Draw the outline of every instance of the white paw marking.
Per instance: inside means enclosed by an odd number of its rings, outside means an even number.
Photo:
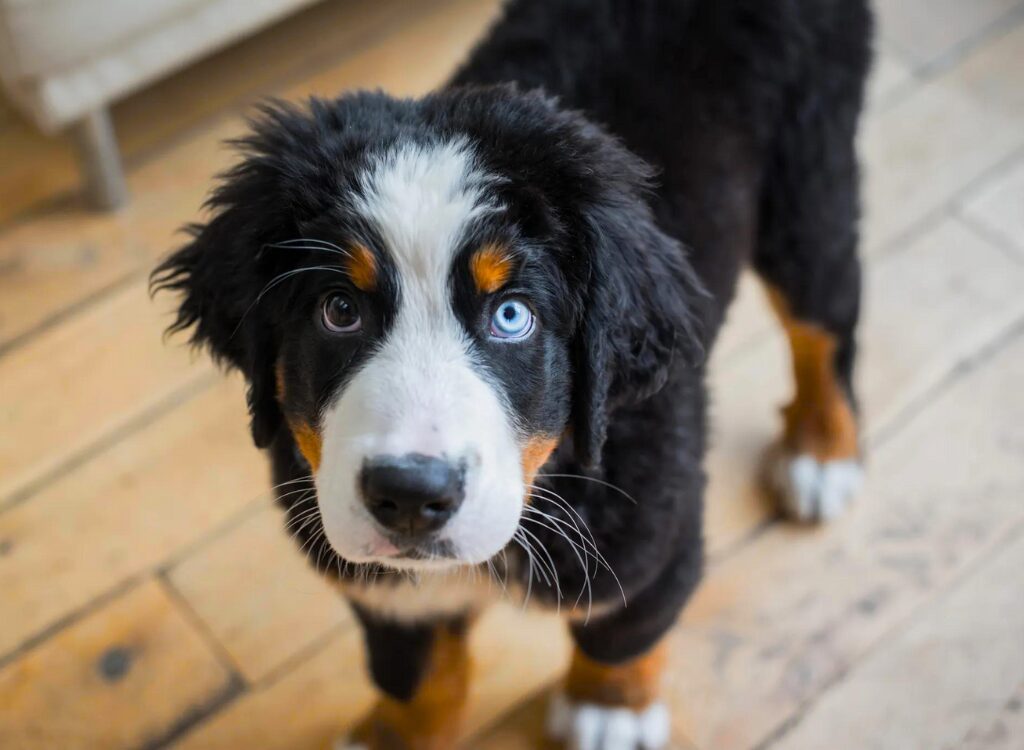
[[[552,697],[549,710],[547,728],[549,736],[565,743],[568,750],[661,750],[669,742],[670,726],[668,710],[664,704],[656,703],[639,712],[625,708],[614,708],[584,703],[570,703],[563,694],[557,694]]]
[[[366,745],[359,743],[352,743],[347,736],[343,736],[336,739],[333,743],[332,750],[370,750]]]
[[[863,477],[862,466],[854,459],[835,460],[822,462],[808,454],[795,455],[779,450],[771,459],[769,470],[769,480],[780,498],[783,509],[790,517],[803,522],[815,522],[832,520],[839,516],[850,503],[860,487]]]

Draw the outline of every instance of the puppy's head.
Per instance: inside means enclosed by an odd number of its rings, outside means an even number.
[[[681,247],[658,230],[645,201],[648,167],[599,129],[541,96],[499,87],[445,92],[412,102],[365,93],[312,103],[305,111],[279,105],[266,108],[240,146],[244,155],[208,201],[213,217],[192,229],[192,240],[156,269],[154,284],[183,293],[175,330],[195,325],[194,340],[247,376],[254,439],[262,448],[284,430],[299,448],[315,479],[320,518],[330,544],[345,560],[409,568],[483,562],[502,550],[513,537],[534,476],[556,446],[566,440],[584,466],[599,463],[609,411],[660,388],[675,356],[684,357],[696,339],[690,307],[698,292]]]

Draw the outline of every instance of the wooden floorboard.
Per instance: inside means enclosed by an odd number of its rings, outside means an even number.
[[[154,742],[183,728],[182,721],[199,720],[205,712],[214,710],[237,690],[235,679],[157,583],[149,579],[66,629],[0,671],[0,746],[7,748],[135,748]]]
[[[914,615],[909,627],[891,636],[832,689],[824,692],[782,738],[771,745],[772,750],[815,750],[827,746],[839,750],[869,747],[884,750],[929,750],[961,748],[981,711],[999,712],[1013,697],[1024,669],[1024,600],[1020,576],[1024,566],[1024,536],[1018,526],[1003,547],[970,571],[967,577]]]
[[[0,619],[0,656],[39,635],[120,583],[154,568],[187,549],[260,498],[268,500],[268,472],[262,457],[253,449],[247,433],[243,389],[236,378],[216,386],[46,486],[37,495],[0,513],[0,538],[5,548],[0,560],[0,582],[8,615]]]
[[[357,626],[331,586],[315,577],[287,537],[269,497],[266,462],[249,440],[242,383],[160,335],[172,300],[149,301],[144,275],[197,210],[214,174],[232,160],[220,142],[242,132],[245,105],[268,93],[293,99],[371,86],[415,96],[442,81],[494,15],[499,0],[348,0],[320,4],[125,101],[114,111],[129,166],[132,202],[118,214],[89,214],[68,196],[76,180],[65,144],[34,135],[6,106],[0,110],[0,419],[0,747],[320,748],[354,722],[372,702]],[[777,409],[790,395],[785,346],[754,277],[747,275],[711,364],[712,427],[707,518],[710,566],[707,578],[674,633],[669,695],[678,750],[850,747],[1009,750],[1024,746],[1024,682],[1018,582],[1024,519],[1024,401],[1024,238],[1020,202],[1024,157],[1024,95],[1017,65],[1024,54],[1024,2],[981,0],[971,7],[949,0],[880,0],[881,51],[861,141],[865,164],[867,288],[858,377],[871,475],[850,515],[816,531],[782,524],[758,480],[759,459],[779,428]],[[568,637],[557,619],[499,606],[474,631],[475,674],[465,746],[498,750],[540,748],[546,698],[568,660]]]

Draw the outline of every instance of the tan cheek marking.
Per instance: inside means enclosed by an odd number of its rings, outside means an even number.
[[[815,324],[807,323],[794,318],[784,297],[776,290],[769,288],[769,297],[784,326],[790,344],[796,391],[795,399],[783,409],[786,447],[796,452],[806,452],[823,461],[855,457],[858,453],[858,431],[856,418],[835,373],[834,356],[838,343],[835,337]]]
[[[566,685],[566,693],[571,700],[613,707],[625,707],[637,710],[645,708],[657,699],[661,688],[661,680],[667,658],[667,646],[663,641],[640,657],[620,665],[605,665],[592,660],[577,649],[573,655]]]
[[[318,470],[321,461],[322,447],[322,440],[319,434],[310,424],[297,419],[289,418],[287,422],[300,451],[314,471]],[[275,376],[276,394],[278,402],[283,405],[286,393],[285,369],[283,360],[278,360],[275,367]]]
[[[300,451],[310,465],[314,472],[318,470],[321,462],[322,442],[321,437],[314,428],[307,423],[295,420],[289,420],[289,425]]]
[[[286,393],[285,382],[285,365],[283,359],[279,359],[276,363],[275,370],[275,391],[278,402],[283,405]]]
[[[558,444],[558,439],[547,436],[538,436],[530,439],[522,450],[521,459],[524,483],[531,485],[540,469],[548,459]]]
[[[487,245],[474,252],[470,260],[470,269],[477,291],[481,293],[489,294],[498,291],[507,281],[512,271],[512,259],[508,251],[496,245]]]
[[[397,750],[450,750],[457,745],[459,730],[468,692],[471,663],[464,633],[450,628],[440,628],[436,634],[429,664],[421,686],[409,702],[402,702],[383,696],[369,716],[353,733],[353,739],[371,748],[393,748]]]
[[[362,291],[371,292],[377,287],[378,271],[377,262],[370,250],[361,245],[354,245],[350,250],[351,256],[348,262],[348,273],[353,284]]]

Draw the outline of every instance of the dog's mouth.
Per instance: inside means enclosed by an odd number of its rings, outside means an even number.
[[[384,565],[398,568],[411,567],[423,568],[428,567],[448,567],[463,563],[454,544],[450,540],[442,539],[412,540],[392,536],[383,538],[366,550],[367,555]]]

